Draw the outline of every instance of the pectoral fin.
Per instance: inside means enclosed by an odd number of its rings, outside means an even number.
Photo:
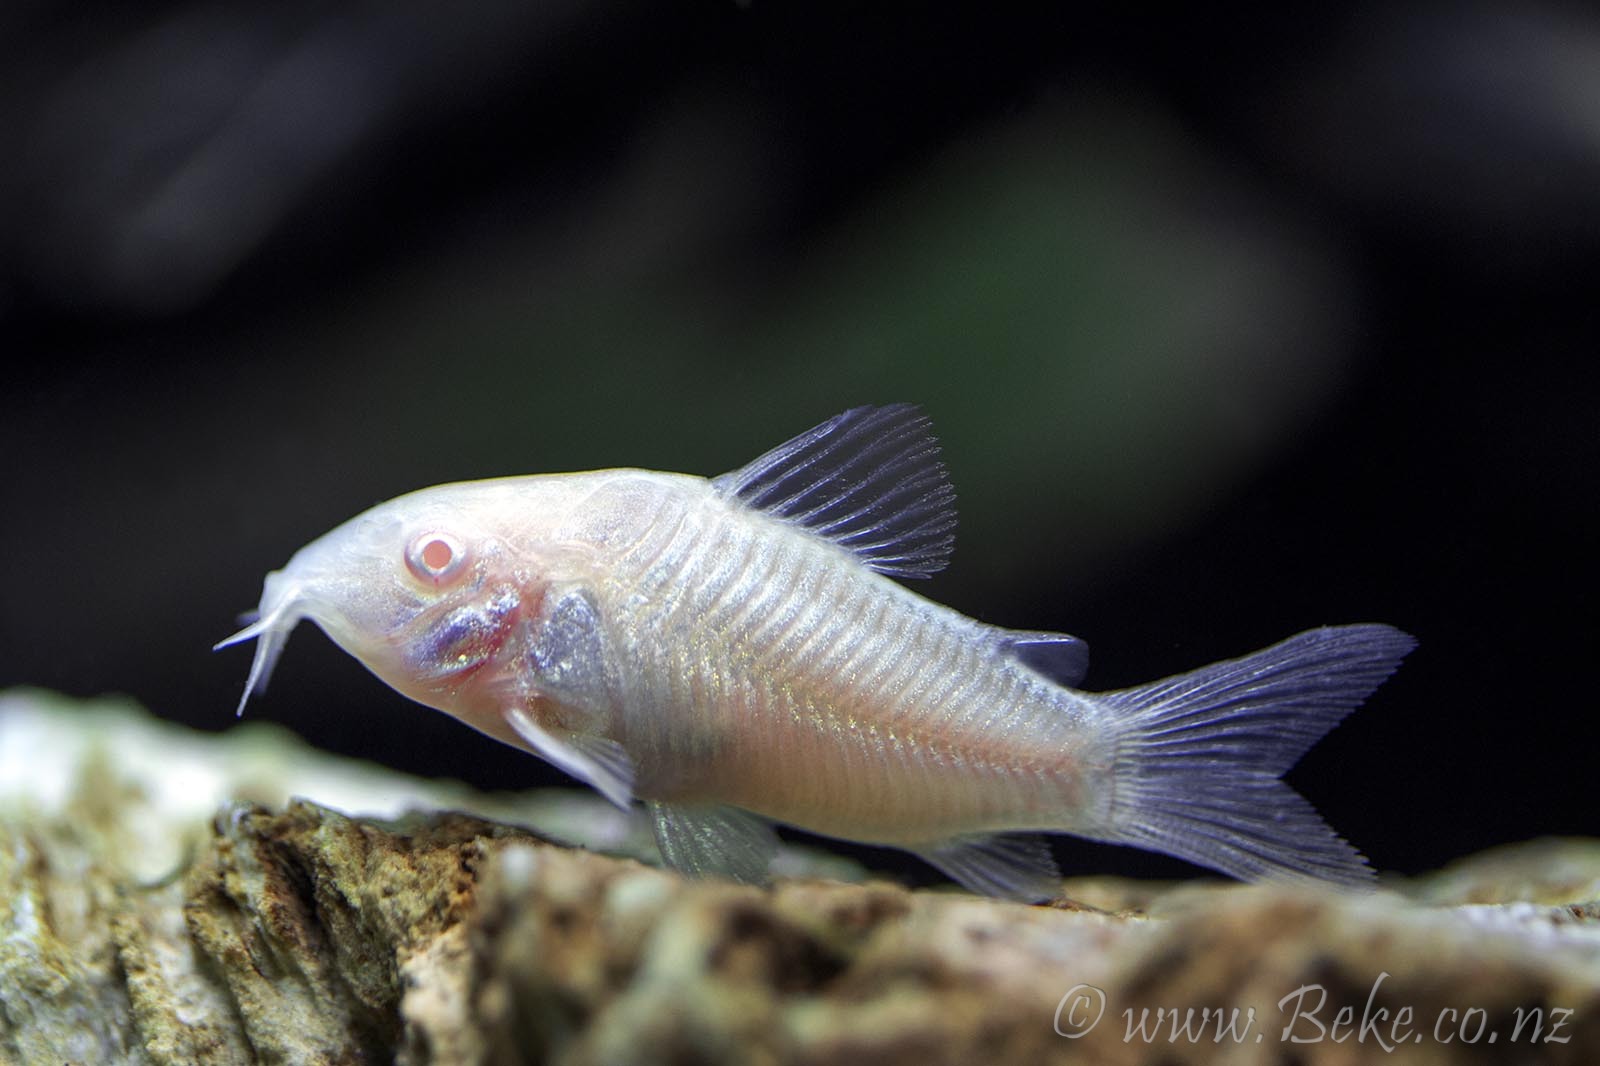
[[[651,801],[649,805],[657,845],[666,864],[685,875],[698,878],[722,876],[747,884],[766,883],[770,863],[777,850],[777,837],[769,824],[754,814],[726,805],[689,806]]]
[[[521,708],[511,707],[504,712],[506,721],[523,741],[540,756],[557,767],[590,785],[623,810],[630,809],[635,773],[631,760],[620,744],[605,738],[569,732],[558,736],[544,729]]]
[[[560,706],[563,728],[544,728],[521,707],[513,705],[504,712],[507,723],[528,746],[552,764],[595,788],[617,806],[627,811],[631,803],[636,770],[622,745],[600,734],[611,731],[615,714],[615,680],[603,626],[593,600],[580,588],[553,591],[528,641],[526,683],[541,696]]]

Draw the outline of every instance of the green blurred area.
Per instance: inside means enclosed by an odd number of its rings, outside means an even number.
[[[951,581],[960,587],[1023,581],[1040,568],[1081,575],[1236,483],[1298,427],[1338,381],[1343,356],[1330,327],[1349,309],[1337,265],[1315,235],[1238,190],[1226,169],[1199,152],[1152,111],[1090,98],[1004,122],[941,153],[914,175],[886,185],[790,256],[749,275],[699,248],[622,247],[563,269],[536,235],[515,231],[335,301],[319,320],[294,325],[326,371],[290,415],[265,409],[252,416],[270,445],[243,476],[271,483],[285,475],[270,441],[312,423],[342,484],[354,470],[386,495],[437,482],[516,473],[626,465],[716,474],[845,407],[907,399],[924,405],[935,420],[961,501],[962,541]],[[323,489],[352,513],[370,502],[342,485]],[[271,388],[256,396],[275,405],[283,395]]]

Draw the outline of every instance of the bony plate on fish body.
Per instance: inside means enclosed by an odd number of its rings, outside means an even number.
[[[943,569],[954,546],[955,500],[926,417],[909,404],[850,409],[719,478],[631,469],[502,478],[429,487],[376,506],[308,544],[266,579],[255,621],[217,646],[258,640],[240,708],[263,687],[292,627],[307,618],[395,690],[550,762],[626,809],[638,798],[648,807],[663,859],[683,872],[761,882],[777,845],[772,822],[914,852],[972,891],[1028,901],[1058,895],[1060,882],[1044,833],[1065,833],[1168,853],[1238,877],[1365,884],[1371,869],[1280,776],[1391,673],[1415,641],[1386,624],[1315,628],[1253,654],[1118,692],[1081,691],[1088,649],[1072,635],[995,628],[922,597],[900,582]]]

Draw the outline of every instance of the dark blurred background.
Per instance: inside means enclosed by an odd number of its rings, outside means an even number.
[[[906,399],[924,404],[941,432],[964,515],[955,566],[920,590],[990,622],[1081,634],[1095,652],[1088,687],[1117,688],[1241,653],[1323,622],[1388,620],[1422,640],[1403,670],[1290,776],[1380,868],[1415,872],[1502,840],[1600,831],[1593,800],[1595,684],[1600,234],[1600,19],[1591,8],[1502,2],[1265,16],[1205,7],[1146,21],[1104,4],[1056,11],[840,9],[769,3],[22,3],[0,8],[0,345],[3,349],[0,683],[131,694],[162,716],[210,730],[228,727],[250,652],[209,652],[294,549],[378,500],[444,480],[621,465],[717,474],[848,405]],[[281,721],[326,749],[496,789],[557,782],[560,774],[399,698],[306,626],[251,714]],[[1073,869],[1175,875],[1183,864],[1126,850],[1064,844]]]

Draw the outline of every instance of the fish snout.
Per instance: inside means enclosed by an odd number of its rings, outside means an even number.
[[[251,695],[265,690],[268,679],[291,630],[301,617],[299,587],[285,571],[271,571],[264,580],[262,596],[253,621],[237,632],[214,645],[214,651],[253,639],[257,641],[255,653],[245,687],[236,712],[240,716]]]

